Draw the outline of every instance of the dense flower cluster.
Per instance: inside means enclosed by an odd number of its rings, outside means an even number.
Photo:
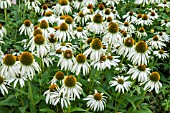
[[[136,80],[144,90],[151,91],[154,89],[157,94],[162,86],[160,79],[160,74],[155,70],[151,69],[150,65],[150,61],[156,59],[165,59],[169,57],[168,52],[164,50],[167,45],[166,43],[170,41],[170,36],[164,31],[158,31],[147,32],[150,30],[150,26],[154,25],[156,21],[160,21],[160,26],[170,27],[170,22],[167,20],[161,20],[157,8],[146,8],[141,14],[137,11],[128,11],[124,14],[120,15],[116,8],[118,4],[123,4],[128,1],[122,0],[105,0],[101,3],[96,0],[75,0],[71,2],[68,0],[60,0],[53,6],[49,8],[47,4],[43,4],[41,8],[41,3],[37,0],[25,0],[25,7],[36,12],[41,17],[37,20],[38,24],[34,25],[29,19],[25,20],[19,29],[20,35],[27,37],[21,41],[24,51],[22,51],[18,54],[4,54],[1,50],[0,61],[1,59],[0,74],[0,89],[2,94],[8,93],[8,89],[7,84],[11,84],[15,88],[18,82],[22,88],[26,81],[33,79],[34,75],[43,72],[44,67],[49,67],[53,65],[57,62],[56,68],[61,70],[57,71],[53,78],[51,78],[49,88],[44,94],[46,103],[56,106],[60,104],[62,108],[68,108],[72,102],[83,97],[83,87],[80,81],[84,76],[87,78],[92,79],[87,75],[91,74],[92,69],[97,70],[97,74],[106,70],[115,70],[116,74],[114,73],[107,84],[117,92],[122,93],[128,92]],[[108,98],[104,92],[100,93],[95,88],[95,94],[91,93],[82,100],[87,100],[87,107],[94,111],[103,111],[106,105]],[[170,7],[170,3],[162,0],[135,0],[134,4],[144,6],[150,4],[157,4],[158,7],[164,7],[162,8]],[[5,27],[0,24],[0,43],[3,43],[3,38],[7,33]],[[3,9],[11,5],[11,0],[0,0],[0,8]],[[41,59],[40,61],[36,61],[35,56]],[[125,59],[127,64],[124,63]]]

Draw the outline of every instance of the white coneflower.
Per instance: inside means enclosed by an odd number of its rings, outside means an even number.
[[[96,0],[83,0],[83,1],[86,6],[90,4],[92,4],[94,6],[99,2]]]
[[[52,105],[56,106],[59,102],[61,106],[61,108],[67,107],[66,108],[70,105],[70,103],[69,98],[65,97],[67,96],[62,94],[64,93],[60,91],[62,90],[57,90],[59,91],[51,92],[50,99],[52,101]]]
[[[103,111],[106,105],[106,101],[107,97],[103,95],[105,94],[103,93],[97,93],[99,92],[95,89],[94,91],[96,92],[92,95],[88,95],[87,98],[82,99],[84,100],[88,100],[88,102],[86,103],[89,108],[90,106],[90,110],[91,109],[94,111]]]
[[[78,39],[82,40],[87,39],[88,34],[87,30],[85,30],[81,27],[77,27],[75,31],[74,30],[74,34]]]
[[[92,37],[90,37],[84,40],[82,40],[83,44],[82,49],[84,49],[90,46],[90,44],[92,41]]]
[[[31,40],[30,41],[28,44],[29,49],[33,52],[35,52],[35,55],[36,53],[38,57],[42,57],[46,55],[48,55],[46,54],[50,51],[50,47],[49,44],[48,44],[46,39],[45,38],[45,37],[40,34],[35,35],[37,36],[33,36],[35,37]]]
[[[119,15],[118,11],[115,9],[112,10],[113,17],[112,15],[113,19],[117,20],[115,19],[121,19],[121,17]]]
[[[101,3],[99,4],[98,5],[98,9],[93,13],[96,14],[101,14],[99,15],[104,16],[105,6]]]
[[[145,26],[143,25],[149,26],[153,24],[153,22],[149,17],[147,14],[143,14],[142,17],[143,18],[141,18],[137,20],[136,20],[135,24],[138,25]]]
[[[16,75],[14,74],[17,74],[17,72],[16,68],[17,70],[16,61],[16,57],[14,55],[10,54],[6,54],[4,57],[2,62],[3,62],[2,66],[1,67],[1,73],[0,71],[1,75],[2,75],[6,77],[6,78],[10,78]]]
[[[74,1],[73,2],[73,7],[77,10],[79,10],[83,8],[85,4],[84,3],[83,1],[85,0],[76,0]]]
[[[66,16],[65,21],[65,22],[68,26],[68,29],[71,33],[73,30],[76,26],[76,25],[72,17],[70,16]]]
[[[113,22],[111,22],[108,27],[107,32],[105,33],[103,37],[103,41],[104,43],[108,43],[114,45],[115,44],[122,43],[121,33],[119,31],[119,27],[117,23]]]
[[[169,57],[169,53],[168,55],[167,51],[165,51],[161,49],[162,50],[153,51],[153,54],[159,58],[160,59],[164,59]]]
[[[165,0],[164,0],[157,5],[158,7],[169,8],[170,6],[170,2],[168,2]]]
[[[63,96],[65,96],[70,100],[75,100],[77,96],[78,99],[80,99],[80,93],[81,95],[83,91],[81,87],[82,86],[81,83],[77,82],[77,80],[74,76],[70,75],[69,76],[65,76],[64,81],[63,79],[63,84],[61,88],[61,92],[63,93]]]
[[[53,83],[55,84],[52,84],[50,85],[48,90],[44,92],[44,94],[42,95],[46,96],[45,99],[46,104],[52,104],[53,101],[54,103],[53,99],[51,99],[52,92],[58,92],[60,89],[57,84]]]
[[[103,55],[101,55],[100,58],[100,60],[96,62],[96,61],[91,62],[91,65],[94,66],[94,70],[96,67],[96,69],[101,71],[107,68],[111,69],[111,65],[112,65],[110,61],[105,59],[107,59],[107,57]]]
[[[56,83],[58,80],[61,84],[61,82],[64,78],[64,73],[61,71],[57,71],[52,80],[50,81],[52,85],[53,84]]]
[[[123,45],[121,45],[118,49],[118,54],[123,55],[125,58],[129,53],[130,55],[130,52],[134,50],[134,42],[135,42],[133,38],[129,37],[130,38],[126,38]]]
[[[117,77],[113,77],[114,80],[112,80],[109,82],[110,86],[110,87],[115,86],[116,86],[115,91],[119,90],[117,91],[120,92],[124,93],[124,90],[128,91],[131,85],[131,82],[129,81],[127,81],[129,77],[130,76],[124,77],[125,76],[120,76],[118,75]]]
[[[100,55],[105,53],[105,52],[102,47],[102,43],[100,39],[99,38],[95,38],[95,40],[94,38],[90,44],[90,48],[86,50],[83,54],[87,56],[86,57],[90,54],[90,60],[95,61],[99,61],[100,59]]]
[[[112,19],[113,15],[112,11],[108,8],[106,8],[103,15],[103,19],[106,20],[110,17],[111,17]]]
[[[143,37],[146,37],[147,36],[147,32],[146,34],[144,27],[140,27],[138,30],[137,32],[136,30],[136,34],[139,38]]]
[[[52,7],[54,12],[54,14],[59,15],[57,16],[61,15],[64,15],[70,13],[72,13],[72,9],[68,0],[59,0],[57,4],[56,5]]]
[[[159,89],[162,87],[162,84],[159,81],[160,80],[160,76],[158,72],[152,72],[149,77],[148,77],[149,79],[146,81],[142,83],[141,83],[141,86],[142,84],[145,84],[145,86],[144,86],[144,90],[148,90],[150,93],[152,90],[155,89],[155,91],[157,93],[159,92]],[[145,83],[146,83],[146,84]]]
[[[6,35],[7,32],[5,27],[1,25],[3,24],[0,23],[0,38],[1,38],[5,37],[3,36]]]
[[[170,36],[165,32],[156,32],[155,35],[156,33],[158,37],[164,42],[169,42],[170,40]]]
[[[136,21],[136,13],[131,11],[129,13],[128,11],[126,15],[123,15],[123,19],[126,19],[124,20],[128,22],[132,22],[132,23]]]
[[[53,65],[53,62],[54,58],[50,57],[50,54],[48,54],[42,58],[42,65],[48,67],[51,65]]]
[[[56,21],[55,22],[57,23],[58,27],[61,26],[59,25],[65,22],[65,20],[66,16],[64,15],[56,17]]]
[[[99,14],[95,14],[93,17],[93,21],[86,24],[89,24],[87,26],[87,30],[88,30],[95,33],[96,34],[100,34],[104,32],[104,28],[103,17]]]
[[[17,65],[19,69],[21,72],[20,74],[23,75],[27,76],[30,80],[31,80],[36,73],[36,71],[39,73],[41,69],[39,66],[40,65],[36,62],[35,61],[34,57],[33,56],[30,52],[24,52],[20,55],[19,60],[17,63]]]
[[[158,15],[155,10],[150,10],[152,11],[148,13],[150,14],[148,14],[150,19],[155,20],[156,18],[157,20],[159,16]]]
[[[46,11],[48,12],[45,12],[44,17],[43,17],[37,21],[40,22],[43,20],[47,21],[47,22],[52,24],[53,26],[53,24],[56,20],[56,16],[50,11]]]
[[[135,46],[135,52],[133,49],[128,55],[128,59],[132,61],[134,65],[135,64],[142,65],[140,64],[145,65],[143,64],[147,65],[148,63],[150,51],[149,52],[148,47],[146,43],[147,42],[141,41],[137,42],[137,44]]]
[[[72,41],[70,40],[74,39],[73,33],[70,31],[69,30],[68,25],[66,23],[62,23],[61,25],[60,23],[60,27],[59,30],[56,31],[56,37],[57,37],[59,42]]]
[[[37,0],[25,0],[25,6],[28,6],[28,9],[30,9],[34,8],[35,12],[38,12],[38,14],[40,10],[39,5],[41,5],[41,3]]]
[[[170,22],[167,20],[161,20],[161,26],[163,26],[170,27]]]
[[[48,41],[48,45],[49,43],[50,49],[51,51],[55,51],[55,47],[57,43],[57,38],[55,34],[54,33],[50,33],[47,41]]]
[[[9,79],[9,83],[10,83],[14,82],[13,87],[15,88],[16,87],[18,82],[19,82],[20,86],[23,87],[25,86],[25,81],[26,83],[27,79],[25,75],[21,75],[19,72],[17,75],[16,73],[14,77],[13,75],[13,77]],[[18,71],[19,71],[19,70],[18,69]]]
[[[88,4],[88,5],[82,8],[81,10],[83,13],[84,14],[92,14],[93,12],[93,5],[92,4]]]
[[[70,43],[66,43],[63,42],[56,44],[56,50],[60,50],[64,52],[66,50],[73,50],[72,44]]]
[[[143,6],[144,6],[149,4],[149,0],[135,0],[135,2],[134,3],[138,5],[143,4]]]
[[[60,64],[61,68],[61,69],[68,70],[72,70],[74,62],[75,62],[75,58],[71,50],[66,50],[62,53],[64,54],[61,56],[57,66],[59,66]]]
[[[119,65],[117,64],[121,61],[118,59],[120,56],[114,56],[108,55],[106,60],[108,60],[111,64],[112,65],[115,67]]]
[[[74,21],[78,24],[82,26],[84,26],[85,25],[87,21],[91,20],[91,18],[88,14],[84,14],[83,11],[78,12],[80,13],[76,13],[72,16],[74,16]]]
[[[24,31],[24,35],[28,35],[28,36],[32,35],[34,29],[34,25],[32,24],[30,20],[25,20],[23,24],[19,29],[20,33],[20,36]]]
[[[8,79],[7,81],[6,77],[2,76],[0,76],[0,90],[3,95],[5,95],[5,93],[8,94],[8,89],[7,91],[6,85],[10,85],[8,83]]]
[[[126,32],[133,33],[134,32],[136,28],[135,29],[134,25],[129,22],[124,21],[126,22],[122,23],[121,23],[119,28],[122,30],[125,30]]]
[[[45,13],[51,11],[49,12],[53,12],[50,8],[49,9],[47,4],[43,4],[42,8],[40,12],[41,16],[44,16]]]
[[[36,29],[40,29],[42,31],[42,35],[46,38],[48,38],[50,31],[51,30],[47,21],[45,20],[41,20],[39,24],[39,27]]]
[[[124,42],[126,38],[131,37],[131,33],[127,32],[124,30],[120,30],[121,36],[122,34],[123,42]],[[122,45],[122,44],[121,43],[121,45]]]
[[[126,72],[128,68],[127,67],[126,65],[120,62],[119,62],[117,67],[114,69],[116,70],[122,73],[122,72]]]
[[[0,0],[0,9],[6,9],[7,7],[11,7],[12,2],[10,1],[12,0]]]
[[[163,40],[160,39],[160,37],[159,39],[157,35],[156,35],[151,38],[147,40],[148,45],[151,45],[151,48],[156,49],[161,49],[167,45],[161,41]]]
[[[86,58],[86,56],[82,54],[78,54],[76,57],[76,61],[72,69],[72,72],[75,73],[76,73],[76,75],[80,74],[82,68],[83,75],[87,75],[89,72],[90,66],[87,61]]]
[[[146,65],[141,65],[137,66],[131,67],[127,73],[128,74],[132,74],[131,78],[134,80],[134,79],[138,78],[138,82],[144,82],[148,80],[148,75],[150,74],[150,70],[152,69],[146,68]]]
[[[115,6],[115,4],[120,4],[118,3],[122,0],[116,0],[112,1],[108,0],[103,0],[104,4],[105,2],[107,6]]]

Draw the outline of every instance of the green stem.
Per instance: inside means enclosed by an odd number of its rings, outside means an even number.
[[[118,97],[120,94],[121,93],[117,92],[115,102],[115,112],[118,112],[119,105],[120,104],[116,102],[118,102]]]
[[[71,104],[70,106],[69,104],[67,113],[70,113]]]
[[[30,101],[31,101],[30,106],[31,113],[36,113],[36,109],[34,100],[32,88],[30,79],[28,82],[28,88],[29,86],[28,93],[28,97]]]
[[[7,9],[5,7],[4,10],[5,22],[7,25]]]

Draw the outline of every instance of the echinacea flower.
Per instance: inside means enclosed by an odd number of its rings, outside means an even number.
[[[35,75],[37,71],[39,73],[41,69],[38,63],[36,62],[35,61],[34,56],[29,52],[24,52],[20,55],[19,62],[18,60],[17,65],[19,69],[21,72],[20,74],[23,75],[27,76],[28,79],[32,80],[34,75]]]
[[[127,22],[125,21],[124,23],[120,24],[120,28],[119,26],[120,29],[130,33],[133,33],[135,30],[136,28],[133,26],[134,25],[129,22]]]
[[[93,17],[93,21],[86,24],[89,24],[87,26],[87,30],[88,30],[95,33],[95,34],[99,34],[103,33],[104,29],[103,18],[100,14],[95,14]]]
[[[0,76],[0,90],[3,95],[5,95],[5,93],[8,94],[7,86],[5,85],[10,85],[8,83],[8,79],[7,81],[6,77],[2,76]]]
[[[83,26],[90,20],[90,16],[88,14],[84,14],[83,11],[78,12],[80,13],[76,13],[72,16],[74,16],[74,21],[78,24],[82,26]]]
[[[63,81],[63,84],[61,88],[61,92],[63,93],[63,96],[65,96],[70,100],[75,100],[77,96],[78,99],[80,99],[80,93],[81,95],[83,91],[81,87],[82,86],[81,83],[77,82],[77,80],[74,76],[70,75],[67,76],[66,75]]]
[[[104,53],[105,52],[102,47],[102,43],[100,39],[99,38],[95,38],[95,40],[94,38],[90,44],[90,48],[86,50],[83,54],[87,56],[86,57],[90,54],[90,60],[95,61],[99,61],[100,59],[100,55]]]
[[[75,62],[75,58],[72,51],[68,49],[69,50],[66,50],[64,51],[62,57],[61,55],[59,62],[58,60],[58,65],[56,66],[59,66],[60,64],[61,68],[61,69],[68,70],[72,70],[74,62]]]
[[[144,37],[148,36],[147,35],[146,31],[145,31],[144,27],[140,27],[136,33],[136,34],[139,38]]]
[[[151,38],[147,40],[148,45],[151,45],[151,48],[156,49],[161,49],[167,45],[163,42],[162,42],[161,38],[160,38],[156,35]]]
[[[145,14],[143,14],[142,17],[143,18],[141,18],[137,20],[136,20],[135,24],[138,25],[145,26],[143,25],[149,26],[153,24],[153,22],[149,17],[149,15]]]
[[[68,99],[65,94],[65,96],[64,96],[62,91],[60,90],[58,90],[54,92],[51,92],[50,99],[52,101],[52,105],[56,106],[59,102],[61,106],[61,108],[67,107],[66,108],[70,105],[69,97]]]
[[[42,17],[45,13],[50,11],[51,13],[52,11],[50,8],[49,9],[47,4],[43,4],[42,7],[41,11],[40,12],[40,13]]]
[[[37,0],[25,0],[25,6],[28,6],[28,9],[32,9],[32,7],[35,11],[36,12],[40,13],[39,12],[40,10],[39,5],[41,5],[41,3]]]
[[[141,84],[141,85],[145,84],[144,89],[144,90],[148,90],[150,93],[154,88],[155,90],[155,92],[158,93],[160,88],[162,87],[162,84],[159,82],[160,78],[160,74],[157,72],[152,72],[148,78],[150,78],[148,80],[142,83]]]
[[[61,82],[64,78],[65,75],[64,74],[62,71],[57,71],[52,80],[51,81],[50,80],[51,84],[57,83],[55,82],[60,81],[61,84]]]
[[[114,56],[108,55],[106,61],[107,59],[109,63],[110,61],[111,65],[113,65],[115,67],[119,65],[117,64],[121,61],[118,59],[120,56]]]
[[[56,31],[56,37],[58,37],[57,41],[58,40],[59,42],[72,41],[70,40],[74,39],[73,33],[70,31],[69,30],[68,26],[69,28],[68,24],[64,23],[60,24],[59,30]]]
[[[0,74],[6,77],[6,78],[10,78],[16,75],[14,74],[17,74],[16,67],[17,69],[16,61],[16,57],[14,55],[10,54],[6,54],[4,57],[2,62],[3,62],[1,67],[1,71]]]
[[[7,32],[5,27],[1,25],[3,24],[0,24],[0,25],[0,39],[4,37],[4,34],[5,36]]]
[[[45,20],[47,22],[52,24],[53,26],[53,24],[56,20],[56,16],[51,12],[53,11],[46,11],[44,15],[41,19],[38,20],[38,22],[42,22],[40,21]]]
[[[131,22],[132,23],[136,21],[136,13],[131,11],[129,13],[128,11],[126,15],[123,15],[123,20],[124,18],[126,22]]]
[[[72,69],[72,71],[74,74],[75,72],[77,76],[81,71],[82,69],[83,75],[87,75],[89,72],[90,66],[87,61],[86,58],[86,56],[82,54],[78,54],[76,57],[76,61]]]
[[[146,65],[141,65],[137,66],[131,67],[127,73],[128,74],[132,74],[131,77],[133,80],[138,78],[138,82],[144,82],[148,80],[148,75],[149,77],[150,71],[152,69],[147,68]]]
[[[88,108],[89,106],[91,110],[92,109],[94,111],[103,111],[106,105],[106,101],[107,97],[103,95],[105,94],[103,93],[97,93],[99,92],[95,89],[94,91],[96,92],[92,95],[88,95],[87,98],[82,99],[84,100],[88,100],[86,104],[87,104]]]
[[[45,91],[43,95],[46,96],[45,99],[46,104],[49,104],[47,103],[51,104],[53,104],[51,103],[55,101],[52,99],[51,100],[51,96],[52,92],[58,92],[60,89],[57,84],[52,84],[48,87],[50,88],[46,91]]]
[[[100,58],[100,60],[96,62],[96,61],[91,62],[91,65],[94,66],[94,70],[96,67],[98,71],[99,69],[101,71],[107,68],[111,69],[111,65],[112,65],[110,61],[109,60],[105,60],[108,58],[104,55],[101,55]]]
[[[125,76],[120,76],[118,75],[117,77],[113,77],[114,80],[112,80],[109,82],[110,86],[110,87],[115,86],[116,86],[115,91],[119,90],[118,91],[120,94],[120,92],[124,93],[124,90],[128,91],[131,85],[131,82],[129,81],[127,81],[129,77],[130,76],[124,77]]]
[[[12,0],[0,0],[0,9],[6,9],[7,7],[11,7],[12,2],[10,1]]]
[[[121,35],[119,31],[119,25],[118,24],[114,22],[110,22],[110,23],[106,32],[103,37],[103,42],[106,43],[114,45],[115,44],[122,43]]]
[[[125,58],[129,53],[130,55],[130,52],[134,50],[134,42],[135,42],[133,38],[129,37],[130,38],[126,38],[124,41],[124,44],[119,47],[118,50],[118,54],[123,55]]]
[[[72,13],[72,9],[68,0],[59,0],[57,4],[56,5],[52,7],[54,12],[54,14],[59,15],[57,16],[61,15],[64,15],[70,13]]]
[[[148,63],[150,51],[149,52],[148,47],[145,41],[140,41],[136,43],[135,48],[135,49],[131,51],[128,55],[128,59],[132,61],[133,64],[135,64],[142,65],[140,64],[145,65],[143,64],[147,65]]]
[[[152,53],[160,59],[164,59],[169,57],[169,53],[168,55],[167,51],[165,51],[161,49],[161,50],[152,51],[154,52]]]
[[[31,52],[35,52],[35,55],[36,53],[38,57],[42,57],[46,55],[48,55],[46,54],[50,51],[50,47],[48,43],[47,44],[47,39],[43,36],[40,34],[36,34],[38,35],[34,36],[34,38],[32,38],[28,44],[28,46],[31,51]]]
[[[23,24],[19,29],[20,33],[20,36],[24,31],[24,35],[28,35],[30,37],[32,35],[34,28],[34,27],[30,20],[25,20]]]
[[[87,30],[86,30],[81,27],[77,27],[75,31],[74,30],[74,35],[79,39],[81,40],[86,39],[87,39],[88,34]]]

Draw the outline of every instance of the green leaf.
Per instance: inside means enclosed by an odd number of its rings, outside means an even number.
[[[87,111],[87,110],[77,107],[75,107],[71,109],[70,112],[81,111]]]
[[[105,90],[100,87],[98,87],[95,89],[109,96],[110,99],[111,97]]]
[[[17,108],[22,112],[20,113],[25,113],[26,109],[28,106],[28,105],[24,106]]]
[[[20,103],[15,97],[15,95],[9,95],[7,99],[0,101],[0,106],[19,106],[20,104]]]
[[[44,108],[39,110],[42,112],[49,113],[54,113],[56,112],[49,108]]]

